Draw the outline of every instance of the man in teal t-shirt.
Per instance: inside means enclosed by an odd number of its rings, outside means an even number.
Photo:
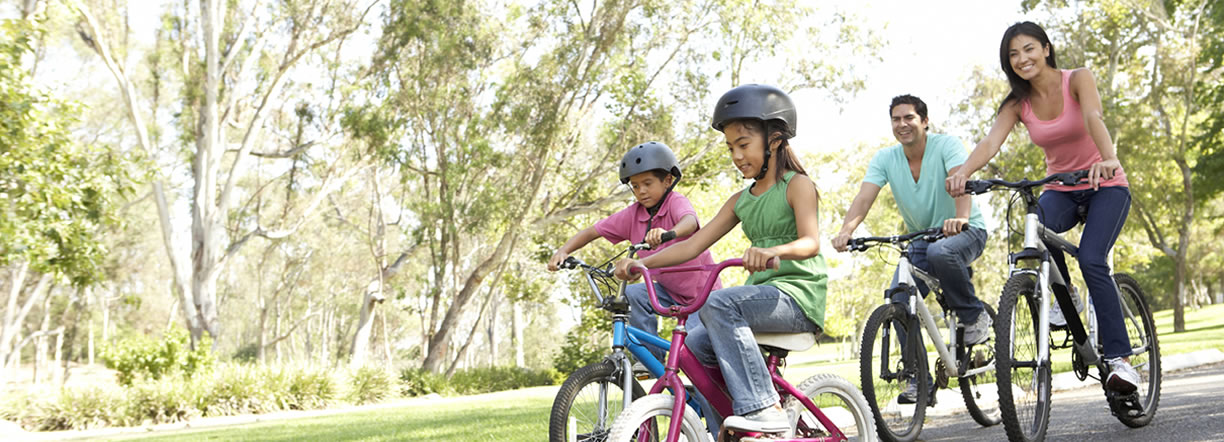
[[[941,283],[948,303],[966,329],[965,344],[979,344],[987,339],[991,321],[983,314],[984,304],[976,297],[968,267],[983,251],[987,236],[983,217],[968,195],[953,199],[944,189],[944,179],[959,168],[967,158],[967,152],[958,138],[940,134],[928,134],[927,106],[922,100],[910,94],[893,98],[890,108],[893,134],[901,144],[880,150],[872,159],[860,188],[833,243],[836,250],[845,251],[851,234],[867,214],[883,186],[889,184],[908,231],[913,232],[941,226],[947,238],[931,243],[916,240],[912,245],[910,257],[912,264],[935,275]],[[925,296],[929,289],[919,280],[919,290]],[[897,285],[897,277],[893,276],[893,287]]]

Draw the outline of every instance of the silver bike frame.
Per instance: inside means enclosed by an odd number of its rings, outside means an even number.
[[[961,377],[959,370],[960,361],[953,356],[950,349],[957,346],[955,333],[950,333],[949,340],[945,343],[934,318],[925,304],[920,293],[915,293],[909,299],[907,310],[909,314],[917,316],[930,337],[938,354],[942,360],[947,361],[944,368],[947,375],[951,378]],[[898,286],[903,288],[910,287],[917,289],[914,275],[924,281],[932,291],[940,291],[940,283],[935,277],[912,265],[908,258],[903,255],[899,260],[898,269]],[[994,369],[996,363],[992,361],[985,366],[965,371],[964,377],[971,376]],[[958,319],[954,314],[946,318],[950,330],[958,329]],[[891,303],[891,299],[885,299],[886,304]]]

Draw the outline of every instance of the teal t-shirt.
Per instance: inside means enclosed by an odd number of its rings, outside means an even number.
[[[945,185],[948,170],[963,164],[969,156],[959,138],[941,134],[929,134],[918,181],[914,180],[902,145],[898,144],[881,150],[872,158],[863,181],[883,187],[891,183],[891,190],[908,231],[913,232],[943,225],[944,220],[955,217],[955,200],[946,192]],[[976,204],[971,203],[970,226],[986,229],[985,222]]]

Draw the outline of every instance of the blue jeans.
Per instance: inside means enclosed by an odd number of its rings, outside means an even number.
[[[955,311],[962,324],[973,324],[986,306],[976,296],[969,269],[970,264],[982,254],[987,240],[987,232],[983,229],[970,226],[960,233],[932,243],[924,241],[916,241],[911,244],[909,251],[911,265],[930,273],[938,279],[942,288],[948,307]],[[930,290],[922,280],[915,278],[920,293],[925,297]],[[893,296],[893,302],[908,303],[908,293],[898,293]],[[894,273],[894,277],[890,286],[896,288],[899,280],[899,267]]]
[[[1041,194],[1038,201],[1040,208],[1038,215],[1043,225],[1054,232],[1063,233],[1079,223],[1077,211],[1081,205],[1087,209],[1079,245],[1078,261],[1095,309],[1106,358],[1126,357],[1132,354],[1129,339],[1126,331],[1117,289],[1113,281],[1107,258],[1127,218],[1131,202],[1131,195],[1127,187],[1103,187],[1098,190],[1058,191],[1046,191]],[[1070,280],[1063,251],[1046,244],[1063,277],[1070,285]]]
[[[727,288],[712,292],[706,304],[698,313],[702,321],[699,327],[690,327],[686,345],[702,364],[719,366],[732,402],[732,409],[735,414],[742,415],[768,407],[780,401],[753,332],[793,333],[798,332],[819,332],[820,328],[810,321],[791,297],[773,286],[757,285]]]
[[[626,285],[625,293],[630,305],[628,324],[633,327],[648,332],[657,334],[657,314],[652,307],[645,283]],[[654,282],[654,288],[660,304],[666,308],[677,304],[661,284]],[[661,362],[665,361],[665,351],[656,349],[647,345],[648,350]],[[698,315],[691,315],[687,322],[689,329],[700,326],[701,322]]]

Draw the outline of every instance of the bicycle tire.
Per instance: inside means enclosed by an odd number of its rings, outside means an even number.
[[[958,378],[958,382],[967,410],[976,423],[984,427],[996,425],[1002,421],[998,403],[998,388],[996,372],[992,369],[972,376]],[[975,354],[970,356],[971,362],[980,359],[986,363],[994,359],[994,349],[992,345],[979,345],[973,347]],[[990,306],[986,304],[984,313],[990,317],[993,323],[997,316],[995,310]]]
[[[876,432],[873,413],[862,393],[847,380],[834,374],[825,373],[811,376],[799,384],[796,388],[817,405],[826,416],[833,420],[849,441],[863,441],[872,440]],[[812,433],[822,428],[815,418],[797,398],[788,397],[783,406],[792,416],[798,416],[792,429],[795,438],[817,437]],[[854,420],[853,427],[839,424],[838,420],[844,420],[845,414]]]
[[[1115,274],[1114,278],[1122,304],[1124,320],[1132,348],[1142,350],[1132,354],[1130,362],[1140,374],[1139,401],[1145,411],[1143,416],[1135,417],[1117,415],[1118,420],[1129,427],[1136,428],[1146,426],[1154,418],[1159,404],[1161,380],[1161,365],[1159,344],[1153,317],[1141,288],[1134,278],[1126,274]]]
[[[648,395],[636,400],[615,419],[607,441],[645,441],[656,442],[666,440],[666,434],[673,412],[674,396],[664,393]],[[705,426],[692,408],[685,407],[680,437],[676,440],[687,442],[705,442],[710,439]],[[650,433],[642,436],[639,430],[645,430]]]
[[[871,314],[864,329],[859,357],[861,381],[863,395],[872,412],[878,436],[885,441],[912,441],[918,437],[924,420],[931,382],[927,365],[925,347],[916,352],[919,361],[909,364],[903,361],[899,337],[903,333],[890,333],[887,342],[888,355],[884,355],[885,342],[877,342],[883,335],[882,331],[889,326],[901,330],[910,342],[917,341],[921,347],[920,335],[915,339],[909,338],[921,330],[908,330],[913,323],[902,306],[890,303],[878,307]],[[916,375],[918,386],[918,394],[914,404],[899,404],[899,397]]]
[[[612,361],[604,360],[583,367],[574,372],[564,381],[555,398],[551,409],[549,425],[549,442],[565,442],[570,440],[570,417],[574,418],[574,434],[577,441],[603,442],[610,432],[613,419],[623,411],[623,400],[621,371]],[[635,401],[646,393],[635,378],[632,382],[632,396]],[[599,388],[604,388],[606,404],[604,416],[599,415]]]
[[[1044,364],[1033,366],[1038,359],[1037,336],[1036,332],[1039,318],[1039,306],[1035,303],[1040,299],[1034,274],[1017,274],[1010,277],[1004,287],[995,324],[996,346],[996,373],[999,395],[999,409],[1009,441],[1036,441],[1043,440],[1049,424],[1051,388],[1051,368],[1048,356]]]

